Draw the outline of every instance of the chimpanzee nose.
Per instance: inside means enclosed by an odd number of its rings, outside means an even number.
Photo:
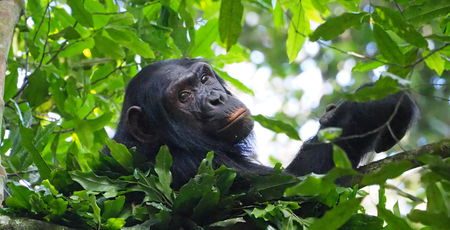
[[[208,99],[208,103],[213,106],[217,106],[225,103],[226,98],[222,93],[214,91],[211,91],[209,94]]]

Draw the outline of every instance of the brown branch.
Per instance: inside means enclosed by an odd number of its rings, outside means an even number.
[[[433,143],[418,147],[418,148],[398,153],[394,155],[368,164],[359,168],[356,170],[362,174],[368,174],[377,171],[387,164],[404,160],[411,162],[412,164],[410,168],[411,169],[421,166],[424,164],[418,160],[419,157],[426,154],[436,155],[441,157],[446,158],[450,157],[450,139],[444,139],[440,141]]]
[[[4,86],[6,70],[6,64],[9,52],[14,30],[15,26],[18,21],[20,17],[23,6],[23,1],[17,0],[0,0],[0,65],[0,134],[1,130],[3,117],[4,104],[5,105],[3,97],[4,95]],[[0,163],[0,208],[4,198],[4,189],[6,173],[4,168]],[[1,157],[0,162],[1,164]]]

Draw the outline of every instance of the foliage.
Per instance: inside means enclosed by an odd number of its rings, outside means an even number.
[[[426,156],[417,160],[426,165],[420,171],[422,192],[411,195],[390,185],[386,180],[396,178],[410,168],[407,162],[395,162],[363,177],[362,185],[379,185],[377,216],[367,215],[361,201],[369,195],[357,186],[350,188],[339,187],[333,182],[343,175],[356,175],[342,151],[336,150],[333,157],[338,167],[326,174],[295,178],[280,173],[277,167],[272,175],[243,178],[227,167],[211,168],[212,153],[208,155],[199,168],[198,174],[178,191],[170,189],[171,176],[169,170],[172,160],[166,148],[162,150],[151,167],[142,164],[145,158],[108,139],[107,129],[116,125],[126,83],[144,66],[162,59],[189,57],[206,58],[231,86],[247,94],[254,94],[253,90],[224,71],[227,64],[248,61],[253,51],[258,50],[264,53],[265,61],[256,65],[271,67],[273,79],[286,79],[304,69],[300,62],[305,59],[304,44],[314,41],[323,48],[314,57],[324,76],[336,76],[347,60],[357,60],[352,73],[355,87],[371,79],[376,82],[374,87],[353,93],[353,86],[340,86],[334,77],[324,77],[334,88],[333,93],[322,98],[322,105],[342,97],[357,101],[374,100],[401,89],[408,89],[415,95],[422,110],[422,118],[409,138],[409,145],[439,139],[449,135],[448,105],[450,58],[450,3],[446,0],[394,0],[359,1],[355,0],[278,0],[165,0],[155,1],[133,0],[27,0],[24,14],[16,28],[8,63],[4,98],[5,108],[0,150],[2,161],[9,175],[9,197],[2,212],[41,219],[69,226],[90,229],[176,229],[181,226],[191,229],[216,229],[243,224],[264,229],[383,229],[446,229],[450,224],[450,161],[436,156]],[[270,118],[260,115],[253,118],[276,133],[283,133],[294,139],[299,139],[297,124],[306,120],[306,115],[288,116],[281,111]],[[392,208],[387,206],[386,189],[409,199],[413,210],[401,213],[398,204]],[[325,130],[320,137],[331,141],[339,136],[339,130]],[[286,92],[282,108],[288,104],[289,96],[302,94],[301,90]],[[246,16],[258,14],[259,25],[250,24]],[[111,148],[111,157],[100,153],[104,146]],[[246,180],[249,187],[235,187],[238,180]],[[385,70],[381,78],[374,74],[379,69]]]

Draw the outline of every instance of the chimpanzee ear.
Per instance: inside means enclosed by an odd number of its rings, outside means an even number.
[[[157,135],[151,132],[145,120],[145,115],[141,107],[137,106],[132,106],[127,110],[126,115],[126,126],[131,135],[139,141],[143,143],[156,142],[158,139]]]

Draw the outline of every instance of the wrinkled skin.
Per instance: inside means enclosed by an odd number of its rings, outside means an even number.
[[[200,59],[177,59],[163,61],[147,66],[130,81],[126,91],[120,122],[114,139],[130,148],[136,146],[137,152],[146,155],[151,162],[162,145],[167,145],[172,153],[174,163],[172,170],[174,180],[173,187],[178,188],[194,176],[198,166],[208,151],[215,151],[214,166],[226,165],[235,169],[242,174],[270,174],[271,168],[258,164],[253,160],[254,152],[251,146],[253,122],[249,116],[250,112],[226,87],[223,80],[214,72],[209,64]],[[399,92],[382,99],[363,103],[344,101],[328,107],[325,114],[320,118],[321,128],[332,127],[342,128],[344,135],[335,143],[345,150],[354,167],[368,154],[387,150],[397,143],[405,134],[416,114],[416,106],[406,92]],[[332,156],[332,144],[319,142],[317,136],[305,142],[295,158],[286,169],[286,173],[299,176],[311,173],[325,173],[334,167]]]

